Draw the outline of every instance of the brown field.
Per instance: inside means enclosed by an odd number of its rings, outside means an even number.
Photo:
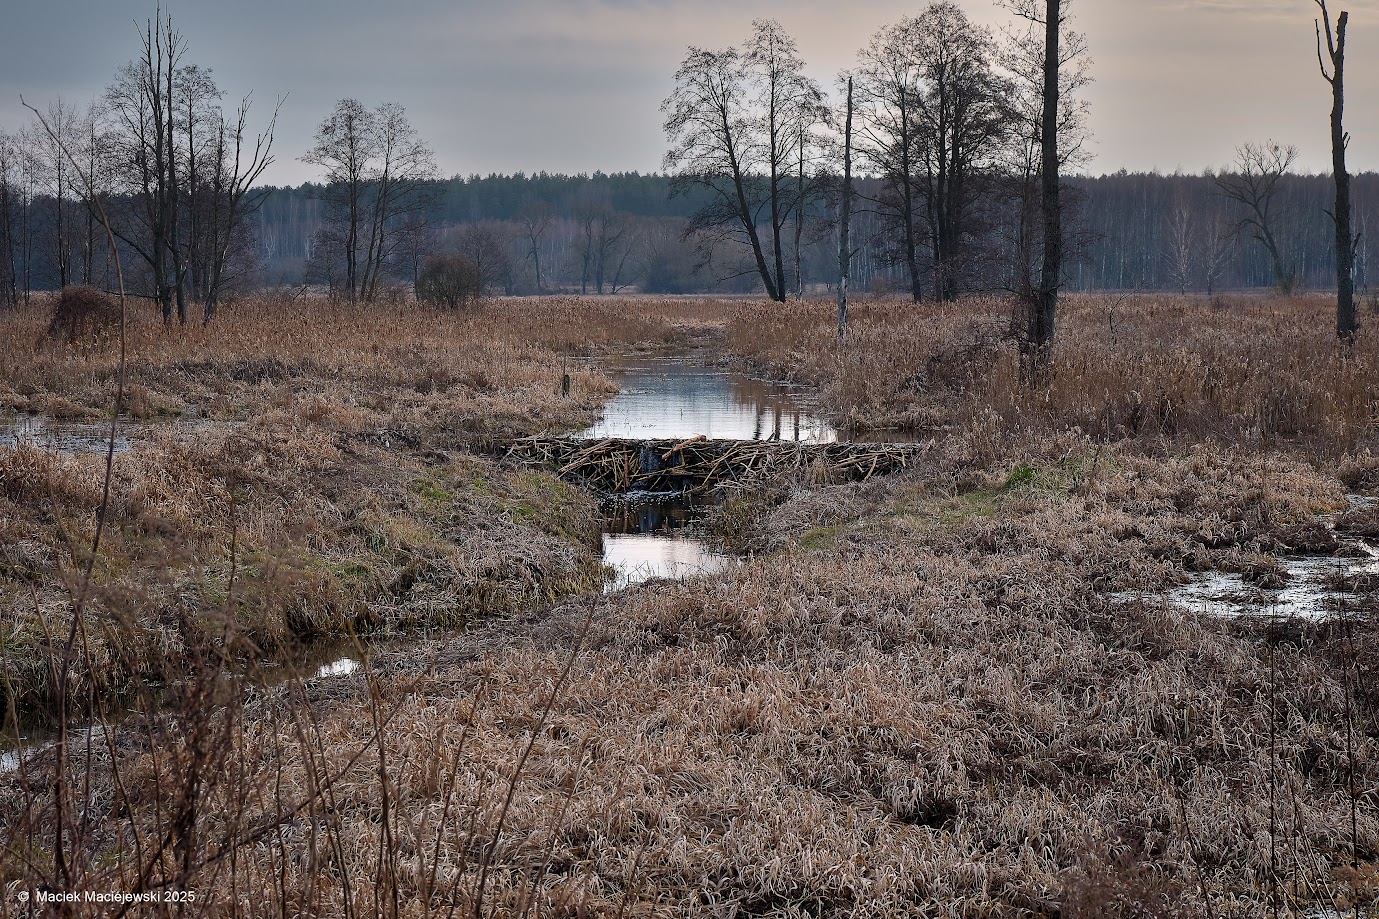
[[[0,916],[25,915],[12,893],[42,881],[62,890],[195,890],[196,903],[147,913],[262,916],[1271,916],[1379,905],[1379,592],[1355,582],[1352,620],[1260,626],[1185,612],[1154,595],[1198,570],[1267,572],[1290,547],[1323,543],[1316,516],[1344,508],[1346,490],[1379,490],[1376,344],[1363,330],[1353,353],[1332,344],[1320,300],[1073,299],[1047,386],[1023,390],[1000,302],[859,304],[848,347],[835,346],[829,305],[621,299],[499,301],[472,315],[335,310],[304,317],[302,304],[247,304],[208,330],[166,333],[145,322],[131,334],[131,389],[153,405],[239,423],[184,436],[154,435],[116,459],[111,507],[71,691],[90,713],[104,688],[140,687],[138,711],[114,730],[80,734],[0,775]],[[814,384],[829,414],[860,427],[907,427],[934,441],[922,470],[860,485],[773,482],[730,503],[708,527],[754,555],[722,575],[599,595],[593,501],[544,473],[505,468],[477,449],[490,437],[582,425],[611,391],[589,356],[688,341],[725,342],[734,360]],[[7,698],[12,710],[52,697],[53,636],[66,631],[99,496],[102,464],[28,450],[0,452],[0,530]],[[0,363],[0,403],[80,414],[108,406],[114,363],[98,348],[31,348],[47,317],[10,318]],[[379,647],[356,675],[271,683],[261,673],[262,650],[318,633],[406,623],[470,628]],[[566,343],[578,369],[571,399],[558,395]]]

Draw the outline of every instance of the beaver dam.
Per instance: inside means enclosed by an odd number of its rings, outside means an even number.
[[[864,480],[911,466],[927,450],[927,444],[821,443],[711,439],[700,435],[684,440],[607,438],[595,441],[579,438],[526,437],[511,442],[507,450],[508,459],[544,466],[604,493],[636,491],[702,493],[727,483],[751,481],[775,474],[804,471],[813,483]]]

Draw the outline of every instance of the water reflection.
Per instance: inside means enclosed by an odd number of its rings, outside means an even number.
[[[62,422],[40,415],[10,414],[0,425],[0,447],[16,447],[25,441],[45,449],[67,454],[102,453],[108,448],[110,429],[108,422]],[[122,423],[116,437],[115,453],[125,452],[130,448],[129,425]]]
[[[606,586],[608,590],[615,590],[656,578],[682,578],[722,571],[736,561],[731,557],[713,551],[690,535],[688,527],[700,509],[692,496],[653,494],[626,495],[615,505],[605,509],[603,545],[603,561],[614,569],[616,575]]]
[[[615,570],[616,574],[607,586],[607,590],[616,590],[656,578],[680,579],[703,574],[712,574],[725,570],[735,562],[733,558],[714,552],[698,541],[683,535],[649,534],[622,534],[605,533],[603,537],[604,562]]]
[[[702,435],[714,439],[832,442],[839,439],[835,429],[811,411],[798,388],[754,379],[744,374],[713,369],[681,359],[649,358],[625,361],[614,371],[621,393],[606,406],[601,421],[576,436],[595,438],[670,439]]]

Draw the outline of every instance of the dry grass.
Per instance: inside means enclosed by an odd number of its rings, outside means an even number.
[[[315,299],[268,299],[239,301],[211,326],[165,329],[152,309],[137,309],[129,328],[131,412],[136,418],[183,415],[240,421],[284,409],[341,430],[387,429],[440,435],[453,441],[466,435],[507,435],[587,424],[611,390],[607,378],[586,368],[590,358],[612,349],[674,340],[677,334],[653,302],[631,309],[624,300],[581,301],[572,297],[488,301],[467,311],[445,312],[413,305],[347,307]],[[0,406],[68,418],[95,417],[110,410],[118,354],[114,348],[33,347],[49,321],[49,305],[41,302],[33,309],[5,315],[0,348]],[[567,351],[573,378],[570,398],[561,396],[562,362]]]
[[[660,584],[564,607],[548,619],[494,628],[375,658],[367,675],[252,696],[222,767],[226,780],[203,787],[193,868],[155,867],[148,882],[194,886],[215,915],[762,916],[1271,915],[1271,898],[1286,916],[1305,905],[1372,900],[1379,849],[1379,741],[1361,733],[1353,764],[1360,789],[1357,872],[1350,871],[1342,688],[1330,666],[1294,635],[1271,641],[1152,602],[1104,600],[1098,588],[1171,581],[1184,550],[1256,549],[1338,501],[1336,484],[1298,464],[1206,450],[1165,463],[1067,438],[1033,448],[1031,474],[1012,478],[1003,466],[980,470],[990,487],[963,490],[950,475],[799,493],[786,509],[800,523],[824,506],[864,510],[825,539],[782,540],[778,554],[705,581]],[[158,832],[157,802],[177,801],[189,750],[141,744],[137,728],[123,747],[92,751],[99,776],[118,763],[123,788],[97,787],[98,815],[80,852],[82,885],[129,889]],[[43,861],[46,774],[39,763],[28,785],[13,777],[0,788],[10,838],[37,840],[7,852],[8,879]],[[143,860],[110,854],[145,843]],[[1278,741],[1269,747],[1271,702]]]
[[[1006,432],[1058,431],[1077,428],[1095,438],[1177,444],[1210,441],[1270,448],[1297,448],[1332,459],[1379,446],[1379,339],[1363,334],[1349,350],[1333,336],[1334,305],[1321,298],[1235,297],[1199,298],[1070,296],[1060,308],[1058,342],[1047,384],[1032,396],[1022,385],[1017,350],[1008,338],[1010,306],[1006,300],[973,298],[954,304],[914,304],[897,301],[867,302],[854,311],[850,342],[839,349],[830,304],[745,306],[729,325],[729,346],[758,366],[819,386],[824,403],[841,422],[863,428],[938,428],[992,424]]]
[[[314,301],[263,300],[239,303],[211,327],[166,330],[150,312],[130,323],[128,411],[137,420],[133,450],[116,455],[108,539],[101,550],[87,628],[90,644],[70,695],[78,699],[90,680],[104,691],[125,689],[133,679],[165,681],[199,639],[231,628],[253,653],[289,647],[314,635],[418,625],[453,626],[480,616],[526,609],[600,583],[596,511],[590,498],[545,475],[504,470],[467,448],[495,437],[585,425],[615,389],[587,360],[610,349],[659,346],[681,334],[651,302],[632,312],[621,302],[499,301],[455,315],[408,307],[345,309]],[[0,595],[7,662],[0,697],[26,708],[55,695],[49,671],[55,634],[63,634],[99,507],[103,456],[61,454],[26,444],[0,451]],[[110,410],[117,361],[110,348],[40,343],[46,308],[6,315],[0,355],[0,404],[66,419],[93,419]],[[233,563],[239,587],[229,625],[218,614],[226,603]],[[569,397],[560,392],[565,366],[573,377]]]
[[[1286,547],[1318,539],[1316,516],[1343,507],[1343,483],[1290,453],[1335,464],[1347,487],[1373,487],[1378,468],[1360,411],[1376,371],[1363,342],[1350,364],[1326,370],[1316,304],[1145,302],[1103,333],[1107,301],[1074,301],[1050,384],[1025,406],[997,302],[919,313],[895,303],[862,308],[847,352],[836,355],[824,305],[612,300],[493,304],[486,319],[517,360],[477,351],[483,329],[458,316],[444,340],[406,323],[336,315],[337,335],[305,332],[336,364],[302,346],[226,343],[176,347],[135,373],[148,399],[250,406],[218,413],[244,426],[146,444],[118,461],[115,535],[100,564],[99,609],[136,611],[161,623],[178,664],[162,705],[0,776],[0,919],[16,912],[15,889],[196,890],[188,916],[1271,916],[1379,904],[1378,609],[1362,590],[1351,622],[1266,629],[1201,618],[1151,597],[1200,568],[1265,572]],[[550,478],[502,471],[456,447],[502,431],[578,425],[607,385],[592,372],[568,405],[555,396],[565,338],[584,354],[708,335],[730,316],[729,343],[749,361],[819,383],[826,406],[855,423],[941,428],[922,473],[845,487],[789,483],[731,508],[720,532],[761,556],[716,577],[545,604],[591,569],[578,547],[591,505]],[[63,622],[62,592],[46,572],[79,560],[95,485],[84,463],[16,450],[0,481],[0,520],[24,529],[4,558],[8,598],[37,594]],[[378,653],[354,676],[266,684],[243,647],[274,642],[274,623],[350,622],[362,615],[449,622],[466,596],[516,615]],[[70,353],[8,364],[9,399],[47,397],[94,409],[105,378]],[[418,375],[472,366],[493,373],[491,392],[458,381],[420,393]],[[1109,396],[1132,381],[1143,395],[1162,387],[1170,408],[1137,416]],[[1312,413],[1295,416],[1259,400],[1285,382]],[[238,380],[227,369],[272,359],[296,371]],[[116,642],[83,650],[88,665],[130,653]],[[1216,344],[1175,346],[1171,334],[1191,327]],[[1366,676],[1352,694],[1342,672]]]

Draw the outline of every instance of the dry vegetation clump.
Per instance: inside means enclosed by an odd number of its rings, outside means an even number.
[[[1003,430],[1056,431],[1077,428],[1100,440],[1251,443],[1266,448],[1295,446],[1334,459],[1374,448],[1379,437],[1379,342],[1365,335],[1349,348],[1337,342],[1326,317],[1334,307],[1321,298],[1257,296],[1198,298],[1143,296],[1073,295],[1060,307],[1058,344],[1046,384],[1033,394],[1022,384],[1017,349],[1007,335],[1011,305],[998,298],[970,298],[954,304],[916,304],[891,300],[867,302],[856,309],[846,346],[838,347],[831,306],[822,302],[744,306],[728,327],[730,347],[755,365],[817,385],[824,404],[843,424],[863,428],[936,428],[977,423],[992,412]]]
[[[55,297],[45,337],[71,345],[107,345],[117,338],[121,321],[121,311],[118,301],[98,289],[87,286],[64,287]],[[38,345],[44,344],[41,338]]]
[[[1264,551],[1279,532],[1339,503],[1336,483],[1298,463],[1203,448],[1166,462],[1064,436],[1035,443],[1022,465],[996,464],[968,474],[986,485],[960,484],[945,468],[969,447],[938,455],[930,475],[798,494],[781,506],[794,527],[816,518],[821,527],[767,539],[779,552],[709,579],[658,583],[561,607],[548,618],[486,629],[376,658],[365,674],[253,694],[198,794],[188,834],[169,834],[200,747],[188,740],[169,749],[138,739],[155,728],[126,726],[126,738],[73,751],[74,782],[90,754],[98,804],[68,855],[73,885],[129,889],[147,865],[147,885],[192,886],[211,899],[210,913],[403,915],[1272,916],[1372,902],[1379,893],[1379,738],[1361,728],[1347,751],[1344,689],[1333,666],[1296,628],[1261,635],[1150,600],[1107,598],[1105,589],[1171,581],[1192,552]],[[52,870],[44,830],[53,824],[50,756],[0,781],[4,881]]]

